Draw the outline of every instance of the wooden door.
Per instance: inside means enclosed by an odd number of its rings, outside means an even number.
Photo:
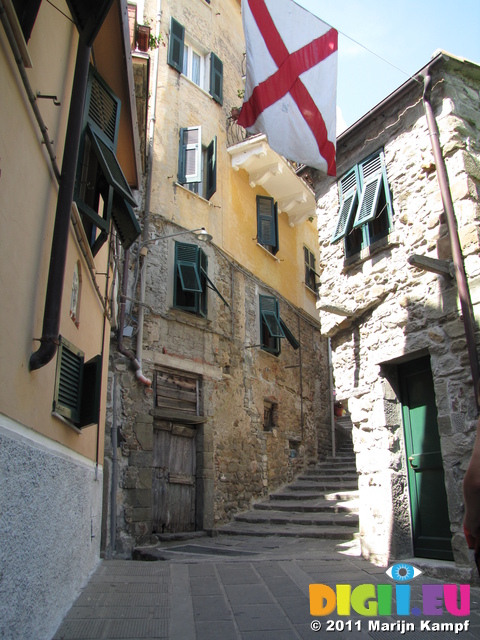
[[[195,439],[195,428],[166,421],[156,420],[154,424],[153,471],[152,493],[153,499],[153,533],[160,533],[168,532],[173,533],[195,530],[195,471],[196,450]]]
[[[412,518],[414,552],[417,557],[444,559],[453,559],[451,543],[451,534],[444,477],[443,461],[440,446],[440,439],[438,431],[436,403],[429,356],[399,366],[398,371],[399,375],[408,469],[409,490]]]

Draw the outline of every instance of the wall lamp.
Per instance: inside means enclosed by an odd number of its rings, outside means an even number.
[[[147,245],[155,242],[177,236],[191,233],[195,234],[197,239],[203,242],[209,242],[213,239],[212,235],[208,233],[204,227],[196,229],[181,231],[163,236],[158,236],[154,238],[145,241],[140,244],[140,252]]]

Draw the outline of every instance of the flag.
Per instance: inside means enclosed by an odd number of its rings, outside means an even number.
[[[237,122],[251,133],[265,133],[271,148],[290,160],[319,169],[331,175],[336,175],[335,154],[336,128],[336,91],[338,32],[291,0],[242,0],[242,14],[246,45],[247,70],[244,103]]]

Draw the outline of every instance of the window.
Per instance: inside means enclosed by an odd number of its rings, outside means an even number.
[[[264,398],[264,413],[263,430],[269,432],[273,431],[274,428],[277,427],[278,417],[278,403],[272,401]]]
[[[194,244],[175,242],[174,294],[174,307],[178,308],[193,314],[207,317],[208,310],[207,305],[207,288],[213,289],[225,304],[229,306],[223,297],[208,276],[208,258],[204,251]]]
[[[309,247],[304,246],[305,275],[305,284],[308,288],[317,293],[318,284],[316,280],[317,275],[319,277],[315,270],[315,257],[313,253],[307,248]]]
[[[272,197],[262,196],[256,196],[257,216],[257,239],[258,243],[265,247],[268,251],[275,256],[279,249],[278,226],[278,208]]]
[[[185,28],[172,17],[170,25],[170,34],[167,61],[169,65],[187,77],[203,89],[209,92],[213,99],[221,105],[223,104],[223,62],[212,52],[206,52],[185,33]]]
[[[351,169],[339,182],[340,211],[335,230],[331,242],[335,243],[343,237],[345,245],[345,256],[350,257],[388,234],[392,226],[392,217],[393,213],[389,188],[387,180],[384,154],[380,150]]]
[[[53,411],[61,416],[78,428],[84,427],[93,424],[98,424],[99,419],[102,364],[102,356],[98,355],[88,362],[84,363],[84,353],[62,337],[60,337],[60,343],[57,358],[56,377],[53,407]]]
[[[263,350],[267,351],[277,356],[281,353],[281,346],[280,339],[285,337],[294,349],[299,349],[299,344],[291,332],[280,317],[278,300],[274,296],[259,295],[260,317],[261,345]]]
[[[206,148],[202,146],[201,126],[196,127],[180,128],[180,135],[178,178],[178,182],[183,185],[188,187],[191,191],[209,200],[216,191],[217,149],[217,139],[215,136]]]
[[[81,215],[83,224],[93,255],[95,255],[108,237],[111,218],[116,226],[124,249],[128,248],[140,234],[140,228],[132,208],[136,202],[116,157],[116,149],[119,123],[120,101],[91,66],[87,92],[82,141],[80,147],[74,198]]]
[[[41,2],[41,0],[11,0],[16,13],[25,41],[28,42],[36,19]]]

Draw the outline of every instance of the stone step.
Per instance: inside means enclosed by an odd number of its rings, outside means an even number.
[[[319,492],[318,489],[307,491],[293,491],[283,490],[270,494],[269,500],[278,501],[305,501],[309,502],[320,499],[324,499],[328,501],[335,500],[352,500],[358,498],[358,489],[356,488],[345,491],[332,491]]]
[[[315,480],[301,481],[299,480],[292,484],[285,487],[285,490],[292,491],[318,491],[340,489],[355,489],[358,487],[358,483],[357,479],[353,480],[343,480],[317,479]]]
[[[234,518],[236,522],[241,522],[255,524],[288,525],[292,524],[306,526],[347,526],[358,527],[358,515],[351,513],[343,513],[339,514],[331,513],[319,513],[315,514],[307,513],[288,513],[280,511],[267,511],[261,512],[255,511],[252,511],[240,514],[237,514]]]
[[[354,497],[344,501],[334,500],[320,499],[308,501],[296,500],[276,500],[257,503],[253,505],[253,510],[266,511],[281,511],[301,513],[318,513],[322,512],[343,513],[358,513],[358,500]]]
[[[358,537],[355,527],[347,526],[308,526],[289,524],[290,525],[255,524],[236,521],[219,527],[216,529],[219,533],[233,535],[241,535],[263,537],[271,536],[286,537],[313,538],[324,539],[347,540],[352,540]]]
[[[349,474],[354,476],[358,475],[355,467],[343,465],[334,467],[330,466],[319,466],[312,468],[306,469],[303,473],[304,476],[314,476],[323,474],[334,475],[342,474],[340,475]]]
[[[327,470],[320,471],[315,472],[311,472],[307,474],[301,475],[297,477],[295,482],[299,481],[303,482],[308,481],[315,482],[320,481],[337,482],[341,482],[347,480],[353,482],[358,482],[358,476],[355,472],[347,471],[343,473],[339,473],[336,471],[332,471],[328,472]]]

